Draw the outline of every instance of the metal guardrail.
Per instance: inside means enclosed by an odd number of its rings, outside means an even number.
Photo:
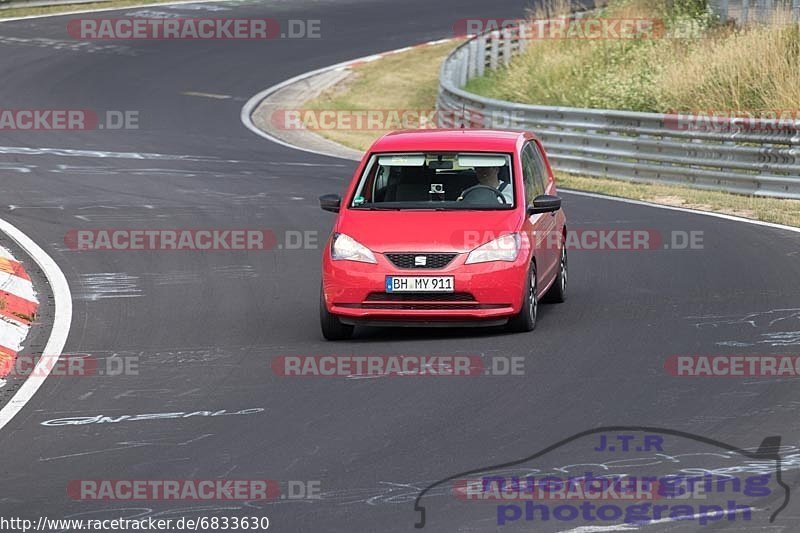
[[[708,5],[712,12],[723,22],[732,20],[741,25],[752,23],[771,23],[777,14],[782,18],[787,18],[790,12],[792,21],[800,21],[800,0],[709,0]]]
[[[451,52],[441,67],[437,106],[440,127],[494,127],[532,130],[542,139],[555,169],[597,177],[608,177],[633,181],[680,184],[705,189],[752,195],[800,199],[800,120],[785,121],[761,120],[753,122],[732,120],[723,127],[699,128],[685,127],[682,115],[527,105],[483,97],[463,90],[468,80],[505,65],[532,42],[519,35],[531,35],[523,25],[493,31],[472,38]]]

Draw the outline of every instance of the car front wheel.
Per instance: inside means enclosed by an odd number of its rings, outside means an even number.
[[[535,265],[531,263],[525,287],[525,292],[522,305],[520,312],[511,319],[508,324],[509,330],[517,332],[527,332],[531,331],[535,328],[538,312],[538,300],[537,296],[538,288],[537,278]]]
[[[354,326],[342,323],[339,318],[328,311],[325,301],[322,289],[320,289],[320,321],[322,334],[325,339],[330,341],[341,340],[345,340],[351,338],[354,330]]]
[[[544,299],[546,301],[560,303],[566,301],[568,274],[568,264],[566,247],[564,246],[561,251],[561,255],[558,274],[556,279],[548,291]]]

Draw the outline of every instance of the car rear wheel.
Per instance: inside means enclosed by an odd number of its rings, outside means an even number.
[[[565,301],[567,292],[568,270],[568,264],[566,246],[562,247],[558,276],[548,291],[544,300],[548,302],[553,302],[560,303]]]
[[[354,326],[341,323],[339,318],[329,312],[325,302],[323,292],[321,288],[320,293],[320,318],[321,330],[324,338],[329,341],[344,340],[351,338],[354,330]]]
[[[535,327],[538,314],[538,299],[537,297],[538,287],[535,264],[531,263],[525,288],[522,307],[519,313],[512,318],[508,324],[509,331],[522,332],[527,332],[532,331]]]

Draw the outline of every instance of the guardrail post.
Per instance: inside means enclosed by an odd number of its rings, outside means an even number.
[[[717,17],[722,23],[726,23],[728,21],[729,17],[728,0],[708,0],[708,6],[713,15]]]
[[[510,27],[505,27],[502,31],[503,58],[503,66],[508,66],[510,62],[512,53],[512,36]]]
[[[481,35],[476,39],[477,45],[477,75],[480,77],[484,76],[485,69],[486,63],[486,39],[485,35]]]
[[[740,19],[741,17],[740,25],[745,26],[749,21],[749,10],[750,0],[741,0],[741,14]]]
[[[468,47],[468,72],[467,74],[468,80],[474,78],[477,72],[477,66],[479,61],[477,41],[475,40],[470,40]]]
[[[527,48],[528,42],[527,42],[529,34],[528,31],[528,23],[522,23],[519,25],[518,36],[519,50],[520,54],[524,53]]]
[[[729,1],[730,0],[720,0],[720,9],[723,14],[722,19],[722,23],[726,23],[730,20]]]
[[[762,24],[765,20],[765,0],[756,0],[756,21]]]
[[[468,49],[464,47],[461,51],[460,56],[458,62],[459,67],[458,70],[458,86],[462,87],[466,86],[468,79]]]
[[[495,30],[490,33],[490,39],[489,44],[491,45],[490,54],[490,59],[489,66],[491,70],[497,69],[498,65],[499,45],[500,35],[499,31]]]

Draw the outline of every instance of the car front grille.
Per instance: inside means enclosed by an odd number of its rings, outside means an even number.
[[[361,304],[339,304],[345,307],[381,310],[460,310],[483,309],[494,309],[508,307],[510,304],[481,304],[475,300],[473,295],[469,293],[389,293],[371,292]]]
[[[386,253],[385,256],[397,267],[403,269],[440,269],[445,267],[453,261],[457,254],[453,253]],[[424,265],[417,264],[417,258],[425,257]]]
[[[371,292],[366,299],[367,302],[405,302],[409,301],[420,302],[473,302],[474,298],[472,294],[463,292],[449,293],[391,293]]]

